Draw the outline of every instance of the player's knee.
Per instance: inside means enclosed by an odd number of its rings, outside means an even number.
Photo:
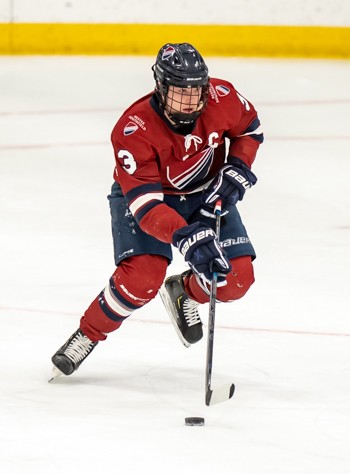
[[[114,284],[118,286],[128,297],[137,301],[146,303],[156,296],[165,277],[168,261],[165,257],[157,255],[139,255],[123,260],[113,275]]]
[[[247,292],[254,282],[254,271],[250,255],[230,260],[233,269],[227,277],[227,285],[218,288],[217,293],[217,299],[222,302],[226,302],[242,298]]]
[[[147,293],[151,289],[157,293],[164,280],[166,272],[169,263],[166,257],[156,255],[140,255],[138,259],[136,276],[137,286],[142,286]]]

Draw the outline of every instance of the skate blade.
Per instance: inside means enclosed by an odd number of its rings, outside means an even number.
[[[52,376],[48,381],[48,383],[50,383],[54,381],[57,378],[65,374],[55,366],[53,366],[52,372]]]

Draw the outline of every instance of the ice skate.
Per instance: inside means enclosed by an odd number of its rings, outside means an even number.
[[[184,272],[183,274],[169,277],[166,279],[160,290],[160,296],[173,324],[176,331],[182,343],[187,347],[199,341],[203,336],[202,323],[198,311],[198,303],[190,298],[185,291],[184,286],[183,279],[188,272]]]
[[[92,351],[98,343],[91,341],[79,328],[68,340],[52,357],[52,361],[54,365],[51,379],[48,381],[50,382],[61,375],[70,375],[79,368],[80,365]]]

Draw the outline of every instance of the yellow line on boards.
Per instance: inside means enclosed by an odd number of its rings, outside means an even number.
[[[191,42],[203,55],[220,56],[272,57],[337,58],[350,58],[350,28],[346,27],[243,25],[187,25],[165,24],[81,24],[61,23],[57,24],[35,23],[0,23],[0,54],[41,54],[142,55],[154,55],[165,42]]]

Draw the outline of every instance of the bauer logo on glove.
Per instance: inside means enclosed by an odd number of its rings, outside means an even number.
[[[218,283],[219,286],[225,284],[226,280],[226,275],[231,271],[231,265],[224,250],[220,247],[216,233],[208,226],[200,222],[196,222],[180,229],[173,234],[173,243],[179,250],[192,270],[201,278],[205,281],[210,282],[213,278],[213,273],[217,271]]]
[[[207,189],[203,193],[202,201],[204,210],[203,215],[211,214],[215,204],[218,199],[222,199],[224,207],[228,205],[235,205],[238,201],[242,200],[247,189],[249,189],[257,182],[257,178],[255,175],[243,161],[234,157],[228,157],[228,164],[221,169],[217,177]],[[221,215],[225,215],[226,212],[224,211]]]
[[[211,229],[209,228],[198,232],[192,236],[188,237],[187,239],[183,239],[184,242],[182,244],[182,240],[179,244],[179,249],[183,256],[185,256],[190,247],[194,245],[198,245],[201,243],[198,241],[205,239],[209,237],[215,238],[215,232]]]
[[[226,175],[227,177],[231,177],[239,183],[240,183],[243,188],[247,190],[248,189],[252,186],[252,183],[245,178],[245,177],[241,175],[236,171],[232,168],[227,170]]]

